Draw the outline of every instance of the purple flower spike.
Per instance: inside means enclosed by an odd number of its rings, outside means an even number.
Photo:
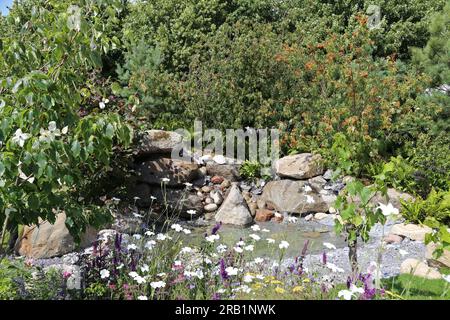
[[[327,263],[327,256],[325,252],[323,252],[322,257],[322,261],[325,266]]]
[[[215,235],[220,228],[221,228],[222,224],[221,220],[220,222],[215,225],[212,230],[211,234],[214,235]]]
[[[224,259],[221,259],[220,262],[220,272],[222,279],[222,280],[226,280],[229,279],[229,276],[225,269],[226,269],[225,264],[225,263]]]
[[[350,275],[347,279],[346,284],[348,289],[349,289],[352,283],[352,278],[351,280]]]
[[[123,235],[119,233],[117,232],[116,231],[115,238],[115,248],[119,253],[121,250],[122,236]]]

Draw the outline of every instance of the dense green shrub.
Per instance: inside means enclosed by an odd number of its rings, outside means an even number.
[[[425,199],[417,198],[410,202],[403,202],[402,205],[404,209],[403,216],[409,221],[415,223],[421,223],[425,222],[428,218],[432,218],[442,225],[450,226],[450,191],[436,191],[433,189],[430,193]]]
[[[430,185],[429,181],[425,177],[421,177],[420,172],[412,165],[405,159],[400,156],[395,157],[391,157],[390,161],[384,164],[382,169],[379,173],[383,172],[383,179],[387,185],[399,190],[413,194],[418,194],[425,197],[430,190]]]
[[[219,2],[213,0],[176,2],[169,0],[158,0],[150,3],[140,1],[131,6],[124,32],[127,42],[126,63],[120,71],[121,83],[128,91],[126,95],[138,111],[135,116],[143,120],[137,125],[170,128],[191,127],[194,119],[201,119],[207,126],[223,128],[241,128],[245,126],[278,127],[293,134],[284,137],[285,151],[315,149],[328,146],[335,131],[358,130],[355,140],[365,145],[364,153],[391,152],[397,142],[387,130],[416,106],[415,96],[425,90],[425,78],[415,75],[408,66],[392,58],[376,59],[398,53],[401,58],[409,58],[408,45],[423,46],[428,38],[427,26],[432,15],[443,7],[445,1],[415,1],[407,5],[399,1],[365,1],[361,0],[333,1],[277,1],[271,0],[249,1],[232,0]],[[363,17],[356,19],[358,12],[365,12],[370,4],[380,5],[383,18],[381,28],[370,30],[358,29],[357,24],[366,24]],[[366,144],[370,139],[376,145]]]
[[[426,43],[429,37],[428,28],[429,23],[432,21],[434,13],[442,9],[447,0],[412,0],[407,2],[400,0],[364,0],[364,11],[371,5],[378,5],[381,10],[382,19],[381,28],[375,31],[373,37],[376,47],[375,54],[378,56],[385,56],[393,54],[397,55],[401,59],[410,59],[410,46],[423,47]]]
[[[449,132],[450,128],[450,91],[445,92],[439,89],[440,86],[450,83],[450,44],[448,40],[450,36],[450,21],[449,17],[450,7],[450,1],[447,1],[447,5],[441,13],[437,14],[429,27],[431,37],[424,49],[413,49],[413,65],[430,78],[427,83],[430,88],[416,99],[416,106],[398,122],[392,136],[392,140],[401,147],[401,152],[415,169],[417,177],[438,189],[448,190],[450,185],[450,156],[448,152],[450,144]]]
[[[434,136],[424,134],[420,135],[416,143],[408,147],[407,151],[410,158],[409,162],[417,169],[419,178],[426,179],[427,183],[433,186],[437,189],[448,190],[450,189],[450,155],[448,151],[450,144],[450,136],[448,131],[443,131],[441,134]]]
[[[85,191],[93,181],[110,170],[109,165],[113,149],[120,145],[127,145],[131,138],[131,132],[118,115],[108,109],[106,98],[91,98],[99,93],[95,86],[95,75],[102,69],[102,55],[115,47],[117,39],[106,36],[109,27],[117,21],[117,14],[124,4],[119,0],[104,0],[95,2],[80,0],[76,2],[77,6],[54,0],[25,0],[14,6],[7,17],[6,27],[8,31],[1,37],[0,67],[0,224],[6,220],[11,224],[35,224],[39,218],[53,221],[57,210],[64,210],[68,217],[66,223],[75,238],[82,232],[87,224],[99,225],[106,220],[102,209],[85,196]]]
[[[187,120],[200,119],[210,126],[223,128],[248,126],[280,128],[285,134],[282,142],[286,149],[305,151],[329,147],[334,133],[341,131],[347,132],[355,142],[362,143],[374,156],[395,121],[411,110],[416,95],[423,90],[421,78],[405,69],[403,64],[390,60],[376,60],[372,58],[373,48],[369,31],[365,26],[365,19],[361,17],[354,21],[354,28],[342,35],[331,30],[325,41],[318,43],[315,36],[306,31],[293,34],[285,41],[279,38],[270,25],[241,22],[231,26],[223,25],[220,31],[207,44],[210,57],[208,64],[193,61],[191,70],[183,83],[180,98]]]
[[[444,84],[450,84],[450,61],[449,57],[450,53],[450,1],[447,0],[447,3],[443,10],[433,15],[433,18],[428,27],[430,35],[430,38],[423,49],[417,48],[413,49],[413,62],[423,71],[430,75],[432,79],[432,85],[435,87]],[[410,44],[410,46],[414,46],[414,44]]]
[[[131,46],[133,46],[144,39],[147,45],[153,46],[157,46],[161,49],[163,56],[165,69],[174,72],[187,70],[189,62],[189,58],[197,53],[202,49],[202,43],[207,35],[211,33],[224,22],[232,1],[206,0],[199,1],[191,0],[187,1],[167,0],[159,0],[157,1],[138,1],[136,5],[132,5],[131,10],[124,33]]]

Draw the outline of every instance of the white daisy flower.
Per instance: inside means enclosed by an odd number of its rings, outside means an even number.
[[[332,272],[336,272],[343,273],[344,271],[345,270],[341,268],[332,263],[328,262],[326,265]]]
[[[220,239],[220,236],[216,234],[214,235],[212,235],[205,237],[205,240],[211,243],[215,242],[215,241]]]
[[[254,263],[256,264],[260,264],[264,262],[264,259],[259,257],[258,257],[254,259]]]
[[[145,243],[145,248],[150,250],[154,248],[153,247],[156,245],[156,241],[152,240],[150,240]]]
[[[128,250],[136,250],[137,248],[138,247],[134,244],[129,244],[127,247]]]
[[[333,250],[337,249],[336,248],[336,247],[335,245],[328,242],[324,242],[323,245],[327,248]]]
[[[244,250],[240,247],[234,247],[233,249],[238,253],[242,253],[243,251]]]
[[[142,272],[148,272],[149,270],[149,266],[146,264],[145,264],[140,267],[140,268]]]
[[[161,233],[159,233],[158,235],[157,233],[156,239],[162,241],[166,240],[168,237],[168,236]]]
[[[222,244],[218,245],[216,249],[218,253],[223,253],[227,250],[227,246]]]
[[[287,249],[289,247],[289,243],[288,242],[283,240],[283,241],[280,242],[279,247],[281,249]]]
[[[181,254],[188,253],[192,252],[194,250],[190,247],[183,247],[180,252]]]
[[[151,282],[150,285],[150,286],[155,289],[160,288],[162,288],[166,286],[166,283],[163,281],[159,281],[155,282]]]
[[[253,251],[254,249],[254,245],[248,245],[244,247],[244,250],[249,251]]]
[[[231,267],[227,267],[225,270],[228,275],[233,276],[238,274],[238,269],[230,266]]]
[[[262,238],[258,235],[256,234],[250,234],[249,237],[250,237],[256,241],[258,241]]]
[[[177,224],[173,224],[171,227],[171,229],[173,229],[177,232],[181,232],[183,229],[184,228],[180,226],[182,225]]]
[[[109,278],[110,274],[109,270],[104,269],[103,268],[100,272],[101,279]]]

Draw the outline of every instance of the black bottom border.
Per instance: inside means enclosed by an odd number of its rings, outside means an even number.
[[[397,313],[401,318],[418,316],[423,310],[440,310],[450,316],[450,301],[325,301],[260,301],[253,301],[0,301],[0,310],[2,315],[6,315],[8,311],[23,318],[28,314],[33,317],[43,312],[46,319],[54,317],[58,319],[77,316],[82,320],[86,317],[90,319],[115,319],[122,316],[127,320],[132,318],[141,320],[152,319],[167,319],[172,320],[199,319],[300,319],[312,316],[320,318],[331,317],[359,318],[363,319],[372,316],[383,318],[387,316],[392,319]]]

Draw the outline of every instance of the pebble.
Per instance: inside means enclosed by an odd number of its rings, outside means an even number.
[[[214,176],[211,178],[211,182],[214,184],[221,184],[224,180],[224,178],[220,176]]]
[[[202,192],[207,193],[208,193],[213,189],[209,186],[204,186],[201,188]]]
[[[204,206],[205,211],[210,212],[212,212],[218,209],[218,208],[217,204],[213,203],[211,203]]]
[[[231,182],[227,179],[224,179],[220,186],[222,187],[220,188],[226,189],[224,188],[229,188],[231,186]]]
[[[319,220],[321,220],[327,217],[328,216],[327,214],[322,212],[319,212],[314,215],[314,219]]]

